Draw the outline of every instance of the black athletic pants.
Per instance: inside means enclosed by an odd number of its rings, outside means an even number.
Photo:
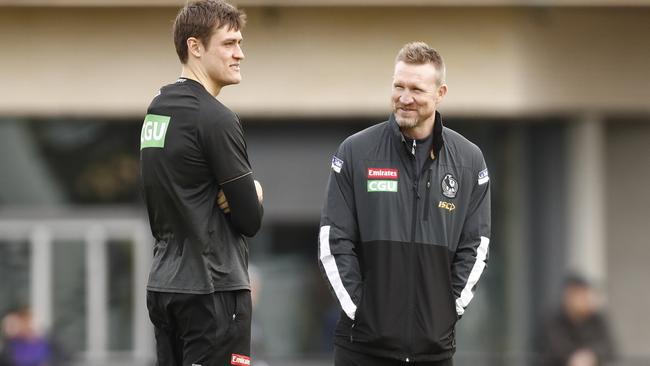
[[[378,357],[366,354],[354,352],[338,346],[335,346],[335,350],[334,365],[337,366],[453,366],[452,359],[438,361],[418,362],[407,362],[400,360]]]
[[[217,292],[210,294],[192,294],[170,293],[147,291],[147,304],[150,318],[155,328],[157,366],[251,366],[250,355],[251,306],[250,291],[246,290]]]

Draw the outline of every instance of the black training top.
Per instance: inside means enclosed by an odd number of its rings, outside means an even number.
[[[491,226],[489,175],[481,150],[461,135],[443,126],[442,116],[437,111],[432,137],[415,144],[403,135],[393,114],[388,120],[350,136],[341,145],[333,158],[321,219],[319,242],[320,267],[343,311],[335,332],[335,344],[344,348],[381,357],[399,359],[403,362],[428,362],[451,358],[455,350],[455,324],[473,298],[475,289],[488,260]]]
[[[217,196],[219,189],[234,182],[245,182],[252,186],[252,174],[242,130],[238,117],[230,110],[218,101],[199,83],[190,79],[181,78],[174,83],[163,87],[150,104],[142,127],[140,158],[141,181],[152,232],[155,239],[153,260],[147,288],[152,291],[205,294],[217,291],[249,289],[248,264],[248,244],[229,215],[224,214],[217,206]],[[257,232],[261,218],[261,207],[255,198],[256,207],[249,215]]]

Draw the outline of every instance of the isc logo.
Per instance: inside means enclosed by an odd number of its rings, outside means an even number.
[[[452,203],[441,201],[440,201],[438,207],[444,209],[449,210],[447,211],[452,211],[456,208],[454,204]]]
[[[169,123],[171,117],[152,114],[148,114],[145,118],[142,128],[141,135],[141,149],[154,147],[157,148],[163,148],[165,143],[165,138]]]

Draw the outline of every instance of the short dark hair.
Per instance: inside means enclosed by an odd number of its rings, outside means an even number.
[[[585,277],[577,273],[570,273],[565,277],[564,282],[564,287],[567,288],[571,287],[576,288],[588,288],[592,287],[592,286],[588,279]]]
[[[173,33],[175,48],[181,63],[185,64],[188,59],[187,39],[191,37],[197,38],[207,47],[215,29],[219,29],[225,26],[230,30],[240,31],[246,23],[246,14],[232,5],[220,0],[199,0],[187,4],[178,13],[173,26]]]
[[[412,42],[403,46],[401,50],[397,54],[395,62],[403,62],[409,64],[420,65],[428,63],[433,64],[438,72],[438,84],[445,82],[446,74],[446,68],[442,56],[434,49],[423,42]]]

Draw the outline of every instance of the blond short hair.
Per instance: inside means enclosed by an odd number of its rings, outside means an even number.
[[[397,55],[395,62],[403,62],[409,64],[420,65],[428,63],[433,64],[438,72],[438,78],[437,83],[439,85],[445,82],[446,74],[446,68],[442,56],[434,49],[423,42],[411,42],[404,45]]]

